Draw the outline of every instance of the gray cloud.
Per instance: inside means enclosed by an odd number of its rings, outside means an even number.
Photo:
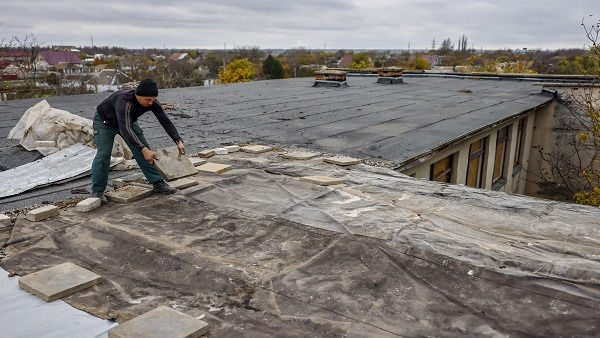
[[[265,48],[322,47],[326,43],[328,48],[338,49],[407,48],[409,41],[412,48],[429,48],[434,38],[439,42],[448,37],[456,43],[460,35],[466,35],[470,44],[476,48],[559,48],[582,47],[586,42],[580,23],[582,17],[592,14],[600,16],[597,0],[581,0],[574,2],[559,0],[450,1],[434,0],[409,1],[373,0],[362,1],[316,0],[277,1],[217,0],[127,1],[105,0],[101,2],[66,0],[52,2],[39,0],[18,1],[9,0],[0,3],[0,39],[32,34],[49,44],[90,45],[90,36],[94,37],[95,44],[127,47],[222,48],[225,42],[229,48],[235,45],[255,45]]]

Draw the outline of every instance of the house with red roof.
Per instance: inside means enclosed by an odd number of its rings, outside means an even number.
[[[36,65],[38,69],[46,70],[52,68],[56,68],[67,71],[68,73],[81,72],[82,70],[82,61],[75,52],[71,51],[51,50],[47,51],[42,51],[40,52],[36,61]]]

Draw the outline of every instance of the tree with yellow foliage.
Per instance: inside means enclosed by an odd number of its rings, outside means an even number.
[[[361,69],[370,68],[374,67],[374,63],[368,53],[362,52],[353,55],[353,61],[348,67],[352,69]]]
[[[235,60],[230,63],[223,69],[218,73],[219,81],[224,84],[242,82],[249,82],[254,78],[256,73],[254,65],[246,58],[242,58],[244,59]]]

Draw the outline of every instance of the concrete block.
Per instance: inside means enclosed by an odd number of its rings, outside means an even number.
[[[325,186],[331,185],[342,184],[346,182],[346,180],[342,178],[337,178],[326,176],[304,176],[306,177],[301,177],[300,180],[303,181]]]
[[[191,162],[186,155],[180,153],[176,145],[172,147],[162,148],[155,151],[158,159],[154,161],[156,167],[166,181],[171,181],[180,178],[196,174],[197,172],[196,168]]]
[[[198,156],[202,158],[207,158],[211,157],[215,155],[214,151],[211,149],[207,150],[205,150],[197,153]]]
[[[215,174],[219,174],[228,170],[232,167],[231,165],[227,165],[215,163],[207,163],[198,167],[197,166],[198,172]]]
[[[272,147],[268,146],[260,145],[251,145],[249,146],[244,146],[240,148],[241,151],[250,153],[257,154],[263,153],[272,150]]]
[[[169,183],[170,186],[176,189],[184,189],[193,186],[198,185],[198,181],[191,179],[187,178],[183,178],[170,182]]]
[[[52,205],[49,205],[29,211],[26,215],[26,219],[27,219],[34,222],[43,220],[52,217],[59,215],[59,208],[56,206]]]
[[[128,203],[133,202],[148,196],[152,195],[153,192],[151,188],[146,188],[137,186],[129,185],[117,190],[106,192],[105,195],[109,201],[121,203]]]
[[[320,153],[309,152],[301,151],[297,151],[293,152],[289,152],[282,155],[283,157],[287,159],[300,160],[306,160],[314,158],[320,155]]]
[[[83,212],[88,212],[93,210],[101,206],[101,202],[99,198],[93,197],[91,197],[86,199],[79,202],[76,206],[76,211]]]
[[[229,153],[236,152],[240,151],[240,147],[236,145],[232,145],[230,146],[226,146],[223,148],[227,149]]]
[[[352,165],[360,163],[360,159],[353,158],[349,157],[339,156],[334,156],[336,157],[332,157],[324,158],[323,161],[325,162],[334,164],[344,166]]]
[[[21,288],[48,302],[64,297],[97,284],[101,282],[101,276],[78,266],[72,263],[68,262],[53,267],[29,274],[19,278],[19,284]]]
[[[34,144],[36,148],[56,148],[57,146],[55,141],[35,141]]]
[[[216,148],[214,149],[213,149],[216,155],[226,155],[228,154],[228,150],[225,148]]]
[[[0,228],[7,227],[11,225],[11,218],[8,216],[4,214],[0,214]]]
[[[198,166],[207,163],[207,160],[196,157],[190,157],[189,159],[191,163],[195,166]]]
[[[200,337],[209,331],[209,325],[205,322],[163,305],[126,322],[111,329],[108,333],[108,338],[119,338],[134,337],[155,338],[169,337],[174,338],[195,338]]]

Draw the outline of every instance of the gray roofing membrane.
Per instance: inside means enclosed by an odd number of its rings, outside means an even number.
[[[233,165],[231,170],[220,175],[194,175],[199,184],[171,196],[155,195],[131,204],[110,203],[89,213],[77,213],[71,208],[62,209],[58,217],[33,224],[19,217],[8,235],[2,231],[2,240],[30,238],[7,247],[0,266],[21,276],[68,260],[104,277],[104,283],[64,298],[67,303],[103,318],[112,318],[122,322],[164,304],[210,323],[209,336],[308,336],[320,337],[473,336],[594,336],[600,328],[600,260],[600,209],[410,178],[391,170],[360,164],[344,168],[323,162],[320,157],[305,161],[286,160],[276,151],[257,155],[240,152],[208,159],[213,162]],[[347,88],[312,88],[312,79],[294,79],[160,91],[159,98],[175,107],[167,111],[181,131],[190,153],[228,143],[257,143],[359,157],[377,157],[400,162],[467,133],[550,101],[538,87],[526,82],[432,78],[405,78],[406,84],[387,85],[375,84],[375,78],[351,78]],[[49,105],[90,118],[94,107],[107,94],[49,98]],[[151,115],[142,117],[141,125],[154,148],[172,146],[172,142]],[[5,134],[37,100],[0,102],[0,113],[13,120]],[[69,188],[47,187],[18,195],[25,204],[57,190],[89,185],[89,179],[66,183]],[[298,180],[303,176],[323,175],[347,179],[345,184],[325,187]],[[465,118],[462,123],[452,123],[452,117]]]
[[[389,85],[377,84],[374,77],[349,77],[347,88],[311,88],[313,79],[305,78],[263,81],[229,85],[160,90],[159,100],[174,105],[174,109],[168,111],[186,142],[192,149],[216,147],[223,144],[253,142],[267,143],[280,146],[296,145],[323,152],[353,156],[379,158],[399,164],[468,133],[546,103],[552,99],[551,95],[542,94],[542,86],[533,86],[531,82],[435,78],[406,78],[403,84]],[[49,98],[50,105],[91,119],[95,108],[107,94]],[[24,111],[40,100],[23,100],[19,101],[0,102],[0,113],[4,117],[0,129],[0,136],[5,136]],[[145,131],[152,143],[159,147],[169,146],[171,141],[158,124],[149,122]],[[142,125],[154,117],[144,115]]]

